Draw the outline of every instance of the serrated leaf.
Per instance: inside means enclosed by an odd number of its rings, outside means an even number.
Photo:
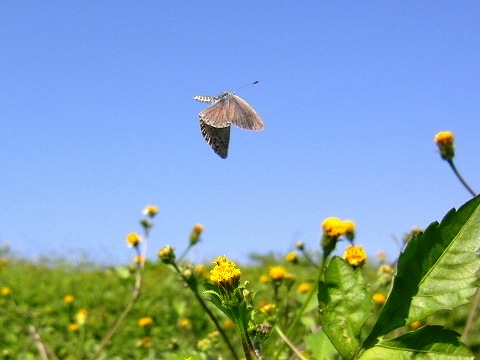
[[[446,215],[440,224],[436,222],[431,224],[424,233],[416,236],[410,241],[405,250],[400,256],[398,262],[398,269],[394,278],[391,292],[375,326],[365,342],[365,347],[371,346],[377,337],[385,334],[396,328],[424,318],[442,309],[451,309],[467,302],[477,289],[475,283],[480,265],[480,258],[476,253],[480,246],[480,196],[463,205],[458,211],[452,210]]]
[[[364,352],[358,359],[361,360],[405,359],[432,360],[470,360],[474,357],[470,350],[462,343],[459,340],[459,334],[453,331],[443,329],[441,326],[428,326],[406,334],[394,339],[381,341],[378,344]]]
[[[367,285],[360,269],[353,270],[351,266],[339,257],[333,257],[325,271],[325,282],[319,282],[318,297],[320,312],[320,320],[322,324],[323,330],[342,357],[347,359],[353,358],[358,351],[360,346],[358,336],[363,324],[370,314],[371,309],[373,305],[371,290]]]

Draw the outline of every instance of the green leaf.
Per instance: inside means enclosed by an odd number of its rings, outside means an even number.
[[[311,352],[315,360],[330,360],[339,358],[339,354],[326,335],[323,331],[318,331],[320,332],[310,334],[305,337],[305,341],[307,349]]]
[[[358,351],[360,346],[358,335],[363,324],[370,314],[371,309],[373,305],[371,289],[366,285],[361,269],[353,270],[351,266],[342,259],[338,257],[333,257],[325,271],[325,282],[319,282],[318,298],[320,311],[320,320],[323,326],[323,330],[343,358],[353,358]]]
[[[422,360],[426,359],[445,360],[469,360],[473,359],[473,355],[469,349],[459,341],[459,333],[444,329],[440,326],[427,326],[406,334],[394,339],[382,341],[373,347],[364,352],[359,358],[359,360],[374,360],[393,359],[404,360],[415,359]]]
[[[391,292],[375,326],[365,342],[365,348],[373,345],[377,337],[385,334],[396,328],[424,318],[442,309],[451,309],[467,302],[477,289],[475,283],[480,265],[480,258],[476,253],[480,246],[480,196],[463,205],[458,211],[452,210],[446,215],[440,225],[436,222],[431,224],[426,230],[413,238],[399,258],[397,272],[394,278]]]

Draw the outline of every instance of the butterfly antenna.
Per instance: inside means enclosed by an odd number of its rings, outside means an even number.
[[[259,83],[258,79],[257,81],[255,81],[251,83],[246,84],[239,87],[234,91],[236,91],[242,88],[253,85]]]

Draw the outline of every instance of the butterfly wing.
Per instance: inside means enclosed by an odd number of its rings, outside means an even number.
[[[251,106],[244,100],[236,95],[234,95],[228,99],[228,108],[227,112],[232,124],[240,128],[248,130],[263,130],[264,124],[261,118]]]
[[[224,159],[227,158],[228,152],[229,143],[230,135],[230,126],[219,128],[211,126],[205,122],[200,118],[200,126],[202,134],[207,143],[211,146],[215,153]]]
[[[199,117],[207,124],[213,127],[219,128],[223,128],[227,127],[231,125],[231,121],[230,114],[227,110],[228,110],[228,104],[224,95],[222,94],[220,98],[216,98],[214,104],[199,113]]]
[[[205,96],[196,96],[195,99],[202,102],[212,102],[214,104],[199,113],[199,117],[207,124],[213,127],[222,128],[229,126],[232,124],[243,129],[250,130],[261,130],[264,128],[264,124],[260,117],[250,105],[244,100],[229,91],[221,94],[216,98]]]

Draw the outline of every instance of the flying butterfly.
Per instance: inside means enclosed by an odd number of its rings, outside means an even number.
[[[226,158],[228,154],[228,150],[230,135],[230,127],[232,124],[243,129],[250,130],[261,130],[265,127],[261,118],[247,102],[239,97],[233,92],[223,92],[216,97],[208,96],[194,96],[195,100],[206,103],[212,103],[212,105],[199,113],[200,126],[203,137],[206,141],[220,157]],[[259,81],[257,81],[251,84],[255,84]]]

